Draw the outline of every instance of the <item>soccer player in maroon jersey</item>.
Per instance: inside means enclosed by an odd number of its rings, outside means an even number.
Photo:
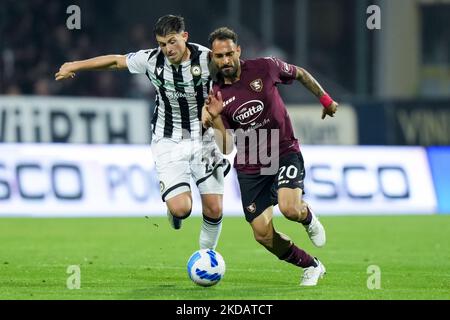
[[[212,50],[210,67],[215,80],[213,88],[202,113],[203,126],[211,126],[215,128],[217,144],[223,153],[228,154],[233,150],[233,140],[236,140],[237,152],[234,165],[237,171],[245,217],[252,227],[255,239],[277,257],[304,269],[300,285],[305,286],[314,286],[325,273],[325,267],[320,261],[295,245],[289,237],[275,230],[272,222],[273,206],[278,204],[281,212],[287,219],[303,224],[313,244],[319,247],[324,246],[326,241],[325,230],[306,202],[302,199],[305,173],[303,160],[298,141],[295,137],[287,110],[277,88],[277,84],[289,84],[297,80],[317,97],[323,105],[322,120],[328,115],[333,117],[338,106],[311,75],[303,69],[274,58],[262,58],[251,60],[240,60],[241,49],[237,42],[237,35],[229,28],[219,28],[210,34],[209,41]]]

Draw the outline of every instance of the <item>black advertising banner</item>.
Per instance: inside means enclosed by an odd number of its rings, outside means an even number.
[[[418,145],[422,146],[445,145],[450,145],[450,100],[419,100],[405,101],[374,102],[364,103],[354,103],[358,116],[358,121],[359,143],[363,145]]]

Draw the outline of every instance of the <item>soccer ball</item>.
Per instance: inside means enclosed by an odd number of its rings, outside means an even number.
[[[223,277],[225,273],[226,266],[223,258],[218,252],[210,249],[202,249],[193,253],[189,259],[187,264],[187,268],[188,274],[191,280],[195,283],[201,286],[205,287],[214,285],[218,283]]]

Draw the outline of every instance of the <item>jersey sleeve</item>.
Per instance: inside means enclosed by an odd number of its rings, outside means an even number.
[[[287,63],[277,58],[273,57],[265,58],[268,65],[270,75],[274,82],[275,83],[289,84],[293,82],[296,78],[297,70],[295,66]]]
[[[137,74],[141,74],[146,73],[147,69],[148,61],[150,54],[152,50],[141,50],[139,51],[126,54],[126,61],[128,69],[131,73]]]

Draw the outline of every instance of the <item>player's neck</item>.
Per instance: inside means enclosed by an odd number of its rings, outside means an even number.
[[[191,52],[190,51],[188,47],[186,45],[186,47],[185,51],[183,55],[180,63],[182,63],[190,59]]]

